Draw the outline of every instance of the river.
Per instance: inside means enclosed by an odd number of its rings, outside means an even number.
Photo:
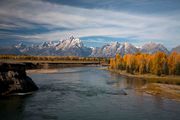
[[[68,120],[179,120],[180,116],[180,102],[163,98],[156,96],[152,96],[138,91],[137,89],[147,83],[142,80],[136,80],[125,78],[117,74],[102,70],[97,67],[74,67],[72,68],[57,69],[55,72],[43,73],[30,73],[28,74],[40,88],[39,90],[31,95],[25,96],[13,96],[6,98],[0,100],[0,119],[3,120]],[[127,92],[127,95],[123,94]]]

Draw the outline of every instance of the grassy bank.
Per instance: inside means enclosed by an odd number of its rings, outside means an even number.
[[[112,72],[117,73],[123,76],[135,78],[139,78],[144,79],[150,82],[154,83],[158,83],[171,84],[180,85],[180,76],[174,75],[165,75],[159,76],[151,74],[140,74],[136,73],[132,74],[128,73],[125,71],[118,70],[106,69]]]

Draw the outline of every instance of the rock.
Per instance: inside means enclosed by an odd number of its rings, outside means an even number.
[[[5,96],[14,94],[19,93],[26,93],[31,92],[37,90],[38,90],[38,88],[34,82],[33,82],[31,78],[27,76],[25,70],[25,66],[24,64],[10,63],[0,63],[0,96]]]
[[[124,95],[128,95],[126,91],[123,89],[121,89],[120,92],[120,94]]]

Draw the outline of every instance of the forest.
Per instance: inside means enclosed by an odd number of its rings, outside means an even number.
[[[146,73],[154,74],[158,76],[165,75],[180,75],[180,54],[175,52],[172,53],[168,55],[162,52],[156,52],[158,53],[150,54],[139,53],[133,54],[127,54],[123,56],[123,57],[118,54],[116,54],[115,58],[111,58],[110,60],[110,64],[109,69],[126,71],[128,73],[135,74],[133,73],[144,74],[148,74]]]

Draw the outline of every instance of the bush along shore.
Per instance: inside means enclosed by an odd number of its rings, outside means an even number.
[[[21,95],[33,92],[34,91],[38,90],[38,88],[34,82],[33,82],[31,78],[27,76],[25,70],[25,66],[24,64],[10,63],[0,63],[0,97],[5,96],[14,95],[16,94]]]

